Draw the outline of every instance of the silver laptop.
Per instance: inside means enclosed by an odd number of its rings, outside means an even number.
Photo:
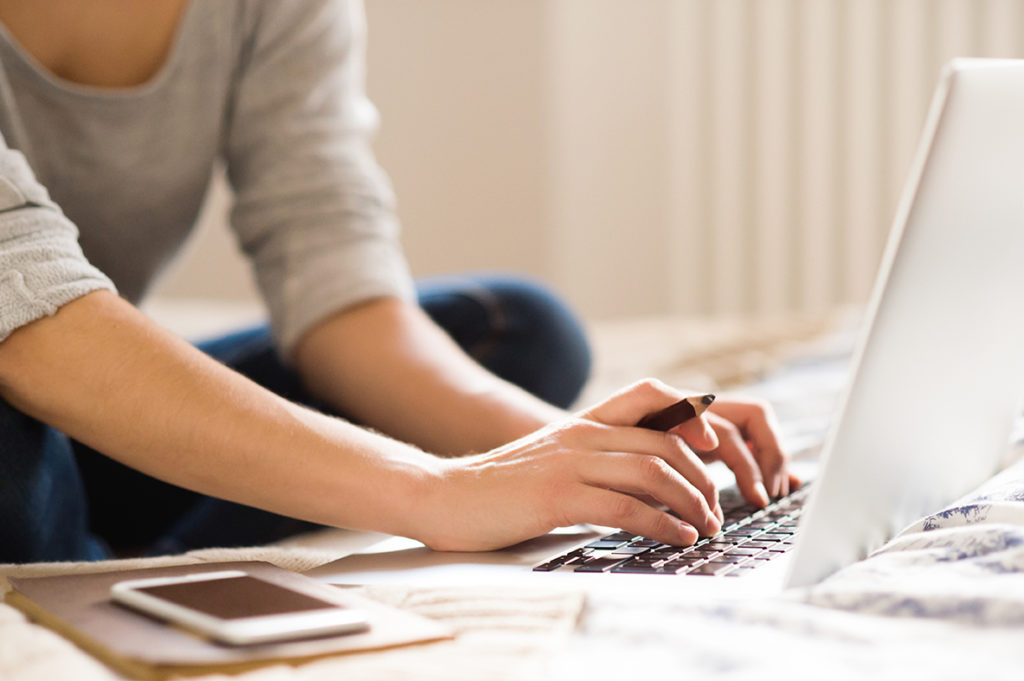
[[[772,541],[757,541],[757,531],[748,536],[764,554],[750,553],[750,569],[721,572],[742,577],[729,579],[684,569],[673,575],[608,570],[579,571],[577,564],[538,573],[534,568],[557,555],[608,536],[588,528],[568,528],[506,550],[479,554],[433,552],[409,540],[395,538],[313,571],[312,575],[335,583],[456,583],[523,580],[536,584],[570,581],[591,589],[633,587],[687,589],[704,595],[741,594],[812,584],[868,554],[908,524],[966,494],[997,471],[1007,453],[1009,439],[1024,389],[1024,304],[1017,303],[1024,295],[1024,61],[959,59],[948,66],[941,78],[890,236],[838,416],[826,437],[818,470],[805,506],[786,505],[770,519],[777,529]],[[772,542],[777,546],[772,561],[764,559]]]

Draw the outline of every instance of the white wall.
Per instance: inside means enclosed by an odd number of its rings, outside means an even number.
[[[589,317],[670,312],[743,312],[820,308],[865,297],[939,68],[951,55],[1024,56],[1024,0],[509,0],[366,0],[370,28],[369,89],[384,119],[376,149],[396,186],[409,257],[417,274],[492,268],[522,271],[548,279]],[[181,268],[163,283],[163,295],[251,296],[251,286],[223,231],[207,227]]]

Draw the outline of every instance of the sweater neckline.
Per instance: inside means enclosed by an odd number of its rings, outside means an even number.
[[[106,87],[77,83],[60,77],[41,63],[17,41],[4,24],[0,21],[0,43],[4,44],[16,59],[15,63],[30,74],[33,80],[47,89],[56,93],[101,100],[125,100],[142,98],[160,90],[169,79],[181,60],[187,37],[198,3],[193,0],[188,0],[176,27],[171,47],[157,71],[146,81],[137,85],[122,87]]]

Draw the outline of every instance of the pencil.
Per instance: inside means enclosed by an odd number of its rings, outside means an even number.
[[[706,394],[698,396],[687,397],[663,409],[648,415],[638,422],[636,426],[654,430],[667,431],[692,419],[704,413],[715,399],[715,394]]]

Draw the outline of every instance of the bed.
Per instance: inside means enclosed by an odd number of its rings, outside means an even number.
[[[458,633],[454,641],[323,659],[300,666],[275,665],[242,674],[243,679],[577,679],[612,676],[735,679],[766,678],[983,679],[1020,678],[1024,653],[1024,464],[1021,460],[948,508],[915,522],[872,556],[843,570],[815,587],[752,600],[690,603],[673,598],[670,588],[656,598],[585,597],[581,592],[554,587],[543,592],[479,587],[374,586],[363,589],[368,596],[447,622]],[[635,319],[595,324],[596,376],[582,400],[587,403],[622,384],[649,374],[679,385],[716,390],[754,384],[779,406],[792,447],[819,437],[835,402],[857,317],[840,310],[826,315],[765,319]],[[371,535],[326,529],[271,546],[206,550],[155,559],[0,567],[0,575],[37,575],[230,560],[264,560],[298,572],[322,565],[375,540]],[[15,681],[67,679],[108,681],[119,676],[57,635],[30,622],[14,608],[0,604],[0,679]],[[173,305],[157,311],[169,326],[189,336],[204,335],[220,324],[248,321],[255,311]],[[800,368],[804,383],[765,381],[781,366]],[[10,587],[0,578],[0,593]]]

